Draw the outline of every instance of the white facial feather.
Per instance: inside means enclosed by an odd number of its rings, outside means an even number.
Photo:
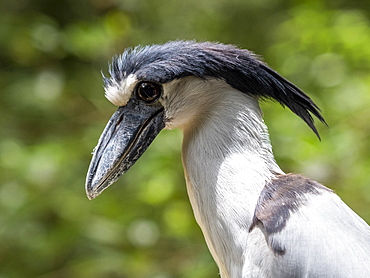
[[[108,100],[112,103],[117,106],[122,106],[126,105],[129,100],[136,85],[138,80],[137,79],[135,75],[131,74],[129,75],[128,75],[126,79],[125,79],[119,83],[114,81],[112,85],[107,87],[105,90],[105,95]]]
[[[183,130],[187,129],[191,125],[199,124],[199,120],[206,118],[214,106],[215,102],[219,102],[221,98],[219,97],[230,87],[223,80],[209,78],[208,80],[190,76],[185,78],[177,79],[163,85],[164,94],[161,99],[161,102],[165,109],[166,113],[166,128],[168,129],[179,128]]]

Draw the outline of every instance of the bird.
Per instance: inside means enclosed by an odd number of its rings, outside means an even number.
[[[110,77],[102,74],[106,98],[118,108],[108,122],[94,150],[86,179],[85,189],[89,199],[95,198],[116,181],[137,161],[162,129],[179,129],[183,132],[182,159],[187,191],[195,218],[203,233],[207,246],[219,269],[219,275],[223,278],[270,277],[370,277],[370,226],[341,200],[334,191],[316,181],[296,173],[285,173],[278,165],[274,157],[268,133],[259,103],[264,100],[273,100],[288,108],[303,120],[320,139],[314,118],[327,125],[318,106],[299,88],[272,69],[253,52],[229,44],[178,40],[165,43],[129,48],[119,55],[113,57],[108,69]]]

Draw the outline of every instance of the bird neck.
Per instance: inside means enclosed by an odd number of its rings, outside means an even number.
[[[212,104],[212,109],[207,110],[207,104],[203,103],[203,113],[194,119],[194,123],[187,126],[184,130],[183,152],[182,156],[188,192],[196,219],[204,234],[207,244],[221,271],[222,277],[230,277],[234,271],[240,273],[243,264],[242,259],[247,243],[248,231],[259,195],[267,181],[278,173],[283,173],[275,161],[268,135],[257,100],[231,88],[227,92],[215,97],[220,102]]]

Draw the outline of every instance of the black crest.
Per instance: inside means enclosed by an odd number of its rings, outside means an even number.
[[[118,82],[123,80],[130,74],[134,74],[139,80],[143,80],[164,83],[187,76],[196,76],[201,78],[212,77],[223,79],[232,87],[247,94],[269,99],[274,99],[284,106],[288,107],[296,114],[304,120],[315,133],[319,137],[312,115],[316,116],[320,121],[326,124],[317,106],[304,92],[259,60],[255,54],[247,50],[238,48],[232,45],[226,45],[218,43],[186,41],[174,41],[161,45],[153,45],[129,49],[119,56],[114,57],[109,69],[111,79],[104,78],[105,85],[110,86],[113,81]]]

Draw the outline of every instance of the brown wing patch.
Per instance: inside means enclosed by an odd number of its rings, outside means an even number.
[[[255,211],[250,230],[251,231],[257,224],[262,223],[267,233],[270,234],[280,232],[285,226],[287,221],[292,213],[296,212],[299,208],[307,202],[307,196],[312,194],[316,195],[320,194],[324,191],[332,192],[333,191],[315,181],[297,174],[287,174],[285,175],[280,175],[273,179],[268,183],[265,186],[260,195]]]
[[[279,175],[266,184],[260,195],[249,231],[251,231],[257,226],[262,226],[268,244],[275,255],[285,255],[285,248],[278,242],[274,241],[272,234],[282,231],[286,224],[291,214],[296,212],[299,208],[307,203],[307,196],[312,195],[317,195],[321,194],[325,191],[331,192],[333,191],[315,181],[297,174],[288,174],[284,175]]]

